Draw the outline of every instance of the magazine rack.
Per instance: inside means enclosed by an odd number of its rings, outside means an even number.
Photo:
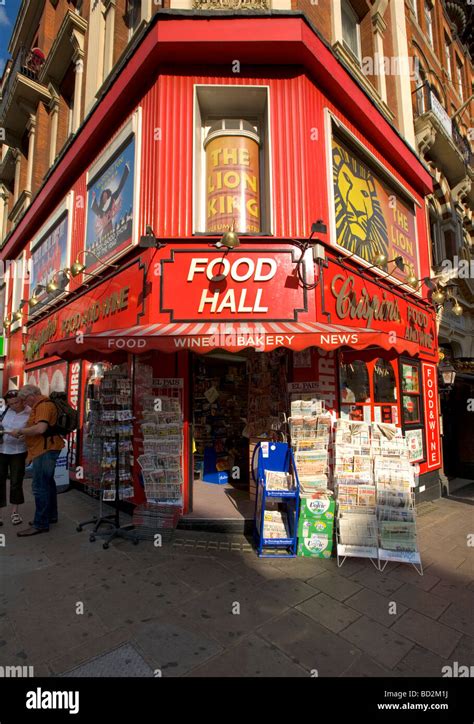
[[[291,447],[286,443],[265,441],[258,444],[255,449],[254,456],[258,454],[257,463],[257,490],[255,514],[255,538],[258,556],[280,558],[295,557],[297,552],[297,537],[299,502],[299,483],[298,476]],[[286,523],[286,534],[279,537],[265,537],[269,523],[265,516],[276,503],[280,509],[273,512],[282,519],[284,526]],[[268,487],[268,476],[270,472],[292,474],[292,484],[290,489],[276,489]]]

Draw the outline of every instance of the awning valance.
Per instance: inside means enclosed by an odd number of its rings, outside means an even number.
[[[378,330],[365,329],[320,323],[276,322],[250,323],[235,322],[231,323],[181,322],[134,326],[126,329],[117,329],[87,334],[78,334],[74,337],[48,342],[43,349],[48,356],[56,355],[65,359],[95,359],[99,356],[124,351],[141,354],[154,350],[170,353],[182,350],[190,350],[202,354],[217,349],[235,352],[250,348],[265,352],[282,346],[297,351],[313,346],[329,351],[345,346],[355,349],[364,349],[372,346],[416,356],[420,352],[418,344],[398,337],[394,343],[389,334]]]

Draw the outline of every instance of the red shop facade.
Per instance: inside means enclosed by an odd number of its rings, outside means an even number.
[[[284,399],[292,385],[305,386],[324,398],[326,408],[347,419],[394,423],[403,428],[419,470],[419,498],[439,497],[440,449],[435,316],[426,285],[408,282],[430,276],[430,265],[424,196],[432,190],[429,173],[302,17],[275,18],[213,17],[211,36],[205,19],[173,18],[162,20],[156,15],[141,43],[88,118],[8,242],[4,254],[31,256],[30,288],[23,294],[39,300],[18,327],[10,330],[8,363],[18,365],[18,350],[27,350],[22,381],[64,379],[71,400],[81,412],[81,423],[69,460],[71,478],[87,485],[86,432],[94,383],[104,365],[121,365],[131,381],[134,460],[142,453],[138,424],[147,378],[158,390],[171,389],[180,402],[183,424],[182,470],[184,513],[192,512],[195,482],[209,430],[202,407],[219,406],[215,394],[230,401],[224,416],[236,418],[232,438],[246,437],[245,450],[234,440],[235,453],[248,474],[251,440],[264,433],[253,401],[264,383],[281,404],[268,418],[284,413]],[[54,297],[34,291],[77,260],[85,266],[83,273],[65,275]],[[225,253],[215,243],[234,220],[241,244]],[[141,504],[147,497],[135,462],[130,502]],[[154,249],[139,246],[148,225],[159,242]],[[225,68],[235,56],[246,60],[238,77]],[[378,253],[390,261],[385,270],[373,265]],[[214,66],[215,38],[219,38],[221,66]],[[7,309],[14,311],[14,284],[7,294]],[[307,246],[313,223],[323,222]],[[287,50],[285,68],[279,66],[283,46]],[[216,389],[216,379],[225,379],[226,389]],[[150,388],[149,398],[162,394]]]

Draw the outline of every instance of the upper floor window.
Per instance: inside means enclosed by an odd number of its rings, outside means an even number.
[[[415,89],[416,107],[416,111],[418,116],[422,115],[426,110],[426,75],[424,71],[421,67],[417,65],[415,72]]]
[[[127,0],[127,23],[129,31],[129,38],[131,38],[137,29],[140,23],[141,19],[141,0]]]
[[[446,66],[447,76],[448,74],[449,79],[452,79],[452,75],[451,54],[450,41],[449,37],[445,35],[444,37],[445,43]]]
[[[415,16],[417,22],[419,22],[418,13],[417,0],[411,0],[411,4],[413,12]]]
[[[463,99],[463,65],[461,61],[457,57],[456,62],[456,75],[457,91],[462,101]]]
[[[342,0],[341,11],[342,9],[342,32],[344,45],[350,49],[355,56],[359,59],[361,58],[360,27],[359,19],[353,8],[348,0]]]
[[[430,43],[432,47],[434,47],[433,32],[433,11],[431,2],[429,0],[425,0],[424,8],[425,14],[426,32]]]

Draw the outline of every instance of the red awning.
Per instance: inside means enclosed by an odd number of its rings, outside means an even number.
[[[399,338],[394,343],[387,333],[375,330],[320,323],[280,322],[248,323],[211,323],[182,322],[166,324],[139,325],[126,329],[109,330],[93,334],[76,333],[76,337],[48,342],[44,348],[47,355],[55,355],[67,359],[95,359],[99,356],[124,351],[140,354],[155,350],[171,353],[185,349],[204,354],[215,349],[223,349],[230,352],[236,352],[249,348],[265,352],[282,346],[297,351],[313,346],[329,351],[345,346],[356,349],[364,349],[371,346],[380,347],[387,350],[392,349],[415,357],[419,352],[418,344]]]

